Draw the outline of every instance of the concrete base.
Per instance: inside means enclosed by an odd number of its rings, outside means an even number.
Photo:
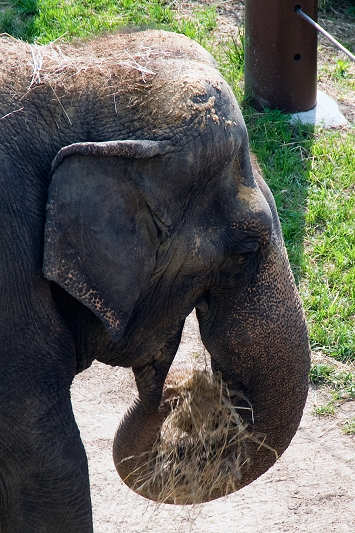
[[[291,117],[290,122],[293,123],[300,121],[305,124],[312,124],[316,126],[322,126],[326,128],[330,128],[344,126],[348,125],[349,123],[341,112],[336,102],[319,89],[317,92],[317,105],[312,109],[306,112],[295,113]]]

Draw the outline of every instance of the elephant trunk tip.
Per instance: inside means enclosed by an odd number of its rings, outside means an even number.
[[[234,492],[249,482],[247,473],[250,469],[255,448],[273,456],[272,463],[277,459],[277,452],[267,445],[264,436],[253,434],[248,424],[242,417],[243,412],[251,412],[252,408],[241,393],[229,390],[219,373],[213,374],[205,370],[191,370],[184,367],[176,367],[169,374],[166,380],[160,411],[163,415],[159,427],[154,427],[155,439],[146,449],[132,455],[132,447],[129,458],[115,457],[115,463],[121,477],[120,466],[125,464],[124,482],[139,494],[157,502],[186,505],[207,502]],[[122,437],[119,427],[115,440],[119,441]],[[149,433],[147,425],[144,430]],[[157,419],[151,423],[157,423]]]

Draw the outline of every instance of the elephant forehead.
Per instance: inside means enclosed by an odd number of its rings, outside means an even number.
[[[164,64],[159,64],[159,70],[152,81],[152,85],[149,91],[143,89],[143,95],[138,89],[135,104],[139,105],[143,103],[150,111],[150,116],[157,120],[164,120],[169,123],[179,124],[194,120],[204,129],[210,120],[219,125],[223,118],[219,113],[219,103],[225,83],[217,71],[197,63],[169,61]]]
[[[212,56],[200,46],[185,37],[163,32],[150,31],[112,37],[109,42],[99,39],[78,47],[66,44],[55,46],[28,45],[12,39],[0,39],[1,45],[0,58],[11,89],[0,113],[7,118],[19,110],[11,96],[15,92],[21,99],[21,114],[19,119],[28,119],[26,113],[37,113],[39,101],[44,113],[48,112],[53,116],[56,123],[65,126],[64,131],[87,127],[95,141],[111,139],[151,139],[168,140],[179,149],[186,146],[196,159],[207,144],[211,153],[220,150],[226,160],[236,151],[237,145],[244,134],[245,127],[238,105],[230,88],[216,68]]]
[[[129,114],[135,117],[137,123],[144,131],[143,135],[147,133],[156,138],[168,138],[172,136],[181,146],[199,137],[202,143],[208,142],[208,146],[223,144],[227,152],[227,139],[231,139],[230,148],[242,137],[241,130],[245,128],[238,105],[230,88],[218,71],[212,66],[190,60],[169,58],[157,61],[152,67],[155,72],[143,83],[135,84],[132,92],[126,91],[126,87],[117,87],[117,99]]]
[[[215,104],[223,97],[225,101],[235,99],[215,66],[213,58],[201,47],[187,38],[165,32],[138,32],[137,34],[117,36],[109,44],[113,47],[103,49],[103,42],[99,39],[82,47],[77,48],[64,44],[56,47],[50,46],[30,45],[6,38],[1,39],[1,58],[4,76],[8,70],[13,73],[11,77],[14,84],[22,85],[22,92],[31,98],[31,92],[39,86],[49,86],[63,102],[75,94],[81,98],[105,100],[115,113],[123,107],[133,115],[140,111],[153,122],[178,124],[187,120],[197,119],[202,127],[210,120],[219,123],[222,119],[228,125],[232,117],[221,117]]]

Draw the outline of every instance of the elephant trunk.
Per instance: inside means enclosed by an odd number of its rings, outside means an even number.
[[[283,246],[273,243],[270,252],[264,256],[262,264],[247,287],[242,292],[232,291],[222,300],[220,296],[211,294],[208,313],[199,310],[198,315],[202,339],[212,358],[212,369],[221,371],[225,380],[231,380],[233,388],[242,392],[252,407],[253,416],[248,421],[252,436],[257,438],[256,443],[251,439],[246,439],[243,452],[245,465],[238,489],[250,483],[268,470],[289,445],[299,425],[308,393],[308,376],[310,364],[310,350],[305,317]],[[260,446],[257,441],[265,443]]]
[[[136,399],[126,412],[116,432],[113,445],[113,457],[115,466],[118,473],[125,484],[142,495],[150,499],[157,500],[158,494],[151,494],[151,484],[148,489],[145,489],[144,480],[149,476],[147,460],[156,439],[158,435],[164,419],[164,415],[160,410],[152,413],[149,413],[144,409],[140,400]]]

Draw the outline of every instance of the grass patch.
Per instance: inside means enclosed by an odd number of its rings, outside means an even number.
[[[355,14],[355,0],[319,0],[319,10],[323,13],[328,15],[333,14],[335,10],[338,14],[345,15],[351,15]]]
[[[73,38],[86,38],[106,31],[111,32],[126,26],[149,27],[161,27],[184,34],[200,42],[207,40],[207,34],[217,27],[215,6],[193,9],[190,15],[184,16],[179,16],[170,3],[163,0],[61,0],[54,2],[50,0],[5,0],[0,7],[0,32],[6,33],[26,41],[44,44],[62,38],[69,40]]]
[[[0,9],[0,33],[7,33],[17,38],[20,38],[26,40],[32,40],[35,34],[35,24],[36,16],[40,15],[37,5],[37,0],[13,0],[12,2],[8,1],[2,2]]]
[[[168,6],[157,1],[137,0],[60,0],[56,2],[49,0],[21,0],[25,1],[32,1],[36,6],[36,12],[32,14],[30,23],[26,14],[18,6],[19,0],[14,2],[5,1],[1,9],[6,15],[7,25],[0,18],[0,29],[24,40],[33,41],[44,44],[64,36],[67,40],[75,37],[82,38],[108,31],[113,31],[125,25],[168,24],[172,21],[172,12]]]
[[[205,9],[197,8],[192,11],[191,15],[179,16],[180,17],[174,16],[168,28],[172,31],[184,34],[188,37],[197,41],[208,49],[210,47],[209,42],[209,35],[217,26],[217,14],[215,6],[207,6]]]
[[[317,364],[312,364],[310,372],[310,380],[312,384],[317,386],[322,385],[326,385],[331,388],[334,401],[343,400],[355,399],[355,373],[349,370],[340,371],[330,365],[315,363]]]
[[[335,404],[332,402],[330,402],[318,407],[314,410],[314,414],[320,416],[335,416],[336,412]]]
[[[346,434],[351,435],[355,435],[355,418],[352,418],[345,423],[343,429]]]
[[[310,377],[311,384],[316,387],[322,387],[325,391],[327,393],[328,399],[324,404],[315,409],[315,413],[319,415],[334,415],[336,412],[336,407],[346,401],[355,399],[355,373],[348,369],[340,370],[335,367],[331,364],[323,363],[315,363],[311,364]]]
[[[219,62],[221,71],[225,78],[229,83],[237,98],[240,102],[243,100],[244,92],[244,49],[245,41],[244,30],[243,28],[239,28],[234,36],[224,44],[219,52],[218,57],[213,50],[213,52]]]
[[[311,341],[312,345],[341,360],[355,359],[355,335],[354,330],[355,308],[355,233],[354,222],[355,194],[355,157],[354,153],[355,132],[343,133],[322,132],[317,135],[312,147],[307,203],[307,210],[305,217],[306,238],[304,244],[301,291],[310,327]]]

